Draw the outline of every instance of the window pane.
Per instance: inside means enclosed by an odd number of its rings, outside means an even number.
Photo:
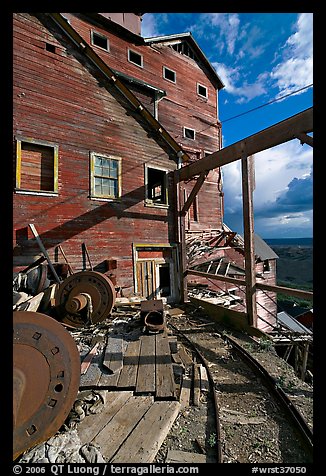
[[[95,156],[95,166],[102,166],[102,161],[101,157]]]
[[[111,161],[111,177],[113,178],[117,178],[118,176],[118,161],[112,160]]]

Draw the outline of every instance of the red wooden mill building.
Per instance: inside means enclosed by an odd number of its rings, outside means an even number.
[[[217,276],[223,268],[223,289],[239,294],[234,283],[237,279],[246,289],[241,295],[247,302],[247,313],[251,310],[249,277],[265,284],[265,293],[254,297],[264,303],[258,314],[265,320],[254,318],[251,323],[263,329],[276,320],[276,303],[265,295],[274,296],[276,254],[258,237],[244,236],[244,241],[223,223],[223,187],[220,167],[233,160],[244,159],[258,151],[297,136],[280,135],[275,143],[269,140],[245,151],[222,149],[221,128],[218,111],[218,94],[224,85],[191,34],[185,33],[145,39],[140,34],[142,13],[15,13],[13,26],[14,134],[15,179],[14,190],[14,272],[21,270],[38,258],[39,249],[29,225],[34,224],[51,260],[55,263],[62,259],[59,249],[64,250],[74,271],[85,269],[84,244],[95,269],[107,274],[124,296],[136,295],[149,299],[165,297],[169,303],[187,299],[187,284],[206,281],[205,273],[210,273],[209,263]],[[202,239],[215,249],[209,258],[202,256],[190,266],[186,247],[194,238]],[[299,117],[294,122],[294,129],[301,133],[309,132]],[[253,215],[248,209],[249,226]],[[250,188],[243,195],[250,198]],[[280,126],[280,132],[289,128]]]

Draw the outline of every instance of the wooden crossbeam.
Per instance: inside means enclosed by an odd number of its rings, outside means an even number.
[[[296,138],[301,134],[306,134],[313,131],[313,108],[311,107],[302,112],[291,117],[235,143],[211,154],[197,161],[174,172],[176,181],[182,181],[191,179],[195,175],[201,174],[204,171],[211,170],[235,161],[240,159],[244,153],[249,156]]]
[[[303,144],[305,143],[313,147],[313,137],[312,137],[307,134],[303,133],[299,133],[298,135],[297,133],[297,137],[300,141],[302,145]]]
[[[183,207],[181,211],[180,212],[181,215],[186,215],[186,214],[193,202],[196,196],[203,184],[208,173],[207,171],[203,171],[200,175],[196,182]]]

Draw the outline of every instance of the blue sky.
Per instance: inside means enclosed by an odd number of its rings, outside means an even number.
[[[223,146],[229,145],[306,109],[313,105],[313,88],[309,87],[313,82],[313,13],[145,13],[142,22],[142,36],[146,37],[191,32],[198,44],[226,86],[219,94],[219,117],[222,122]],[[313,149],[307,145],[301,145],[297,139],[255,155],[255,186],[254,199],[255,232],[264,238],[312,237],[313,219]],[[240,163],[238,161],[223,167],[223,178],[225,198],[225,222],[232,230],[243,233],[242,220],[241,177]],[[271,101],[276,101],[269,105],[260,107]]]

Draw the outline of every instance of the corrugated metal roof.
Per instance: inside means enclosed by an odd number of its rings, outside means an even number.
[[[255,255],[261,259],[263,261],[269,259],[276,259],[279,257],[278,256],[272,249],[259,235],[255,234],[254,235],[254,241]]]
[[[289,329],[295,332],[302,334],[308,334],[312,335],[312,332],[307,328],[299,322],[284,311],[277,313],[277,321],[281,322],[284,325]]]

